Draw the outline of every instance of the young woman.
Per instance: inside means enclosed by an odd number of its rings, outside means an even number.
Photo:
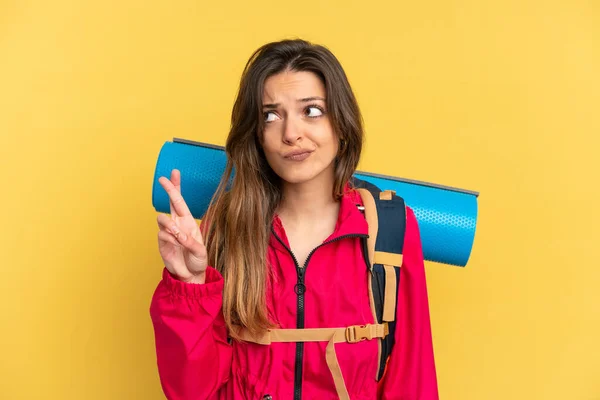
[[[331,328],[332,334],[345,327],[362,326],[377,327],[369,296],[369,273],[363,252],[362,240],[368,235],[368,224],[359,207],[362,198],[349,183],[360,157],[363,140],[362,122],[357,102],[340,63],[328,49],[298,39],[266,44],[254,53],[245,68],[233,110],[231,128],[226,144],[228,160],[226,174],[199,228],[181,195],[179,170],[159,180],[171,199],[171,215],[159,214],[159,248],[165,267],[150,308],[155,334],[158,368],[163,389],[168,399],[344,399],[363,400],[384,399],[429,400],[438,398],[419,231],[414,214],[408,207],[405,240],[397,309],[410,317],[399,316],[395,337],[396,344],[389,358],[383,379],[376,380],[379,360],[378,337],[349,340],[300,340],[313,329]],[[232,184],[227,185],[234,168]]]

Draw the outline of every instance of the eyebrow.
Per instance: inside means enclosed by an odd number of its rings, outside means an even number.
[[[299,102],[304,103],[314,101],[316,100],[325,101],[325,98],[317,96],[312,96],[314,97],[310,97],[299,99],[296,101]],[[263,108],[268,109],[275,109],[279,107],[281,103],[269,103],[267,104],[263,104]]]

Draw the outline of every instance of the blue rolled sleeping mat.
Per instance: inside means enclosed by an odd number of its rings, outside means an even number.
[[[404,199],[407,205],[413,209],[419,224],[424,258],[429,261],[465,267],[470,256],[474,240],[478,211],[477,192],[412,180],[357,171],[354,177],[375,185],[381,190],[391,190]],[[169,178],[172,170],[177,169],[181,172],[182,194],[194,218],[199,219],[203,216],[218,186],[226,165],[226,155],[223,147],[182,139],[174,138],[172,142],[166,141],[160,151],[156,165],[152,190],[152,203],[157,212],[170,213],[169,197],[157,180],[162,176]]]

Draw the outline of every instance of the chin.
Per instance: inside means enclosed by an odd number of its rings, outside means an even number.
[[[314,180],[322,180],[325,174],[329,172],[329,168],[309,168],[287,169],[281,169],[277,175],[285,182],[291,184],[304,184],[310,182]],[[330,172],[333,174],[333,171]]]
[[[301,184],[309,182],[313,180],[318,174],[291,174],[287,173],[289,174],[281,174],[280,176],[283,181],[290,184]]]
[[[298,168],[299,166],[292,167],[284,165],[279,165],[273,169],[274,171],[284,182],[292,184],[299,184],[311,181],[313,179],[318,176],[321,171],[317,170],[313,168],[305,168],[309,165],[302,166]]]
[[[308,183],[314,180],[327,180],[326,175],[331,174],[332,178],[334,174],[334,161],[332,156],[331,162],[327,163],[320,162],[316,160],[306,160],[303,162],[296,164],[285,162],[275,162],[270,164],[272,169],[281,180],[286,183],[295,185]]]

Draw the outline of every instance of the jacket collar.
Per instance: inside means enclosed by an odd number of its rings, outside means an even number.
[[[356,206],[362,203],[359,193],[348,185],[346,185],[343,196],[340,201],[340,208],[337,221],[335,226],[334,231],[326,241],[331,241],[341,237],[349,235],[356,236],[368,235],[368,225],[362,212]],[[272,227],[272,231],[277,237],[283,241],[283,244],[272,235],[270,241],[271,245],[282,250],[286,250],[284,246],[290,246],[282,223],[279,217],[276,214],[273,219]]]

